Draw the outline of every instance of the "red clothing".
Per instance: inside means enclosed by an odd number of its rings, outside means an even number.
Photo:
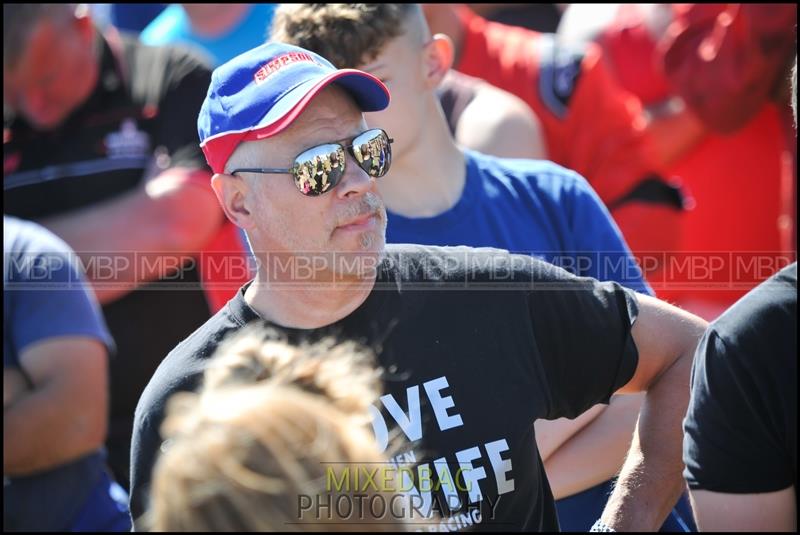
[[[633,252],[670,251],[676,249],[681,219],[680,197],[673,188],[670,195],[647,199],[636,195],[627,203],[626,196],[649,178],[658,178],[654,155],[644,134],[644,122],[639,101],[617,84],[602,58],[600,48],[593,44],[582,50],[571,50],[557,45],[552,35],[487,21],[465,8],[461,13],[464,26],[464,41],[457,69],[467,74],[485,79],[494,85],[517,95],[530,105],[542,124],[548,150],[548,158],[585,176],[611,211]]]
[[[669,83],[708,128],[719,133],[711,133],[670,170],[683,177],[695,197],[696,207],[687,214],[681,250],[687,252],[725,253],[728,289],[720,284],[691,289],[687,284],[704,280],[683,270],[676,270],[670,274],[671,289],[661,294],[710,319],[714,318],[750,289],[796,258],[796,139],[788,103],[777,105],[770,100],[788,84],[784,71],[795,54],[796,5],[690,4],[674,6],[675,19],[656,49],[656,59],[660,61]],[[764,269],[740,271],[736,266],[751,264],[758,257]]]
[[[255,265],[242,231],[226,217],[217,232],[197,255],[197,267],[202,287],[212,315],[219,311],[229,300],[233,298],[241,287],[255,276]],[[205,189],[210,188],[211,173],[204,169],[198,169],[189,175],[187,179],[192,185]]]
[[[734,133],[726,136],[715,134],[708,135],[697,147],[675,164],[673,171],[685,177],[697,205],[686,213],[680,251],[699,260],[703,256],[724,258],[723,278],[708,281],[704,272],[688,270],[678,266],[667,270],[666,289],[660,293],[661,297],[678,302],[687,308],[710,319],[714,318],[747,292],[784,265],[779,264],[756,271],[736,268],[749,265],[758,258],[766,262],[779,257],[793,258],[794,245],[787,249],[781,238],[782,191],[780,177],[785,173],[782,167],[785,153],[780,143],[782,136],[779,110],[773,105],[766,105],[758,115]]]
[[[783,76],[796,53],[795,29],[797,22],[797,4],[677,4],[674,9],[675,17],[659,47],[663,55],[663,68],[675,93],[681,96],[692,110],[711,128],[722,133],[735,131],[760,112],[762,107],[778,89],[783,90],[789,83]]]
[[[644,106],[664,101],[672,96],[672,90],[663,71],[662,62],[658,61],[655,51],[658,41],[658,36],[654,34],[647,20],[648,14],[659,22],[670,17],[674,10],[668,5],[654,5],[650,8],[646,8],[641,4],[624,4],[619,6],[615,17],[596,39],[609,63],[609,67],[615,78],[623,88],[637,96]]]
[[[229,221],[225,221],[221,229],[207,245],[200,255],[199,269],[202,283],[212,314],[216,313],[231,299],[235,296],[240,288],[247,282],[253,279],[255,275],[255,266],[254,259],[249,250],[242,230]]]

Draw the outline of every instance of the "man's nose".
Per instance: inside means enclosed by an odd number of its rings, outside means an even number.
[[[346,159],[345,172],[336,190],[338,196],[342,198],[362,195],[369,191],[374,187],[375,179],[367,174],[359,165],[357,161],[349,151],[346,151]],[[366,153],[365,158],[372,157]]]

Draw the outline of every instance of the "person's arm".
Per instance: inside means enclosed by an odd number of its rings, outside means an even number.
[[[619,472],[631,443],[632,431],[635,427],[644,396],[640,394],[630,395],[614,396],[606,408],[559,447],[545,462],[545,468],[554,498],[558,500],[588,489],[613,477]]]
[[[105,440],[108,408],[107,375],[107,357],[114,347],[94,295],[86,286],[80,264],[64,241],[36,224],[4,217],[5,255],[9,261],[4,277],[6,324],[4,330],[8,345],[4,354],[4,387],[13,385],[14,394],[4,400],[4,474],[9,475],[25,475],[56,466],[96,450]]]
[[[121,298],[143,283],[169,275],[179,261],[197,253],[219,230],[225,218],[210,185],[211,172],[198,145],[196,121],[210,82],[211,70],[204,62],[184,49],[166,47],[162,49],[138,49],[136,61],[152,62],[159,66],[158,76],[163,77],[154,87],[162,87],[163,94],[140,94],[136,98],[157,102],[159,111],[157,125],[151,134],[152,147],[163,147],[169,163],[143,179],[136,190],[77,211],[41,222],[71,245],[85,263],[93,255],[97,266],[101,268],[102,255],[110,253],[118,259],[110,277],[107,269],[87,270],[100,302],[104,304]],[[143,90],[141,85],[133,84],[133,91]],[[160,155],[156,155],[157,165],[161,165]]]
[[[620,389],[619,393],[647,392],[635,431],[631,447],[615,487],[601,518],[606,525],[618,531],[656,531],[686,486],[682,476],[682,421],[688,407],[690,371],[695,348],[707,326],[706,322],[689,313],[651,297],[639,295],[639,315],[631,330],[639,355],[637,367],[631,380]]]
[[[702,122],[684,105],[682,99],[674,98],[662,106],[657,107],[653,106],[645,109],[645,115],[647,119],[645,130],[646,134],[650,140],[659,165],[663,168],[668,168],[684,157],[692,150],[707,136],[708,132]]]
[[[545,461],[545,466],[555,498],[559,499],[587,489],[610,478],[619,472],[629,446],[642,401],[642,395],[614,396],[599,416],[578,430]],[[583,177],[570,173],[570,180],[565,181],[565,194],[562,202],[569,219],[571,243],[578,257],[576,274],[603,280],[613,280],[625,286],[643,293],[652,294],[618,228],[600,199]]]
[[[104,304],[115,301],[144,283],[164,276],[163,270],[166,264],[156,261],[159,255],[173,255],[179,253],[196,253],[218,230],[223,220],[223,215],[209,182],[211,177],[207,171],[177,167],[166,170],[135,190],[123,196],[66,214],[38,221],[66,241],[77,253],[85,265],[101,267],[104,254],[117,259],[112,276],[102,269],[88,270],[89,279],[100,302]],[[147,252],[147,261],[141,261]]]
[[[537,351],[534,355],[542,372],[539,384],[544,402],[535,416],[542,418],[575,417],[598,403],[608,404],[613,394],[647,392],[631,448],[616,487],[603,515],[607,524],[620,529],[637,530],[654,530],[659,527],[675,503],[684,485],[682,477],[682,419],[688,404],[689,375],[694,349],[707,324],[702,319],[656,299],[624,288],[615,282],[599,282],[595,279],[575,277],[554,266],[540,262],[533,265],[534,286],[527,296]]]
[[[667,30],[657,49],[660,63],[674,91],[683,98],[689,107],[705,124],[708,128],[721,133],[731,133],[742,127],[756,115],[765,103],[772,100],[786,105],[786,75],[796,53],[795,30],[797,23],[797,5],[788,4],[680,4],[675,9],[675,20]]]
[[[684,433],[683,456],[686,467],[684,473],[694,505],[694,514],[702,530],[751,530],[756,532],[778,530],[796,530],[796,422],[797,390],[796,305],[796,263],[789,266],[751,291],[715,321],[704,335],[696,351],[692,373],[690,403],[683,425]]]
[[[505,158],[518,158],[541,159],[546,158],[546,144],[540,122],[528,105],[516,96],[486,84],[481,84],[476,90],[475,98],[464,110],[459,120],[455,134],[456,141],[463,146],[479,152]]]
[[[690,496],[695,517],[699,530],[703,531],[788,532],[797,531],[797,500],[795,487],[790,487],[779,491],[753,494],[738,494],[722,493],[703,490],[691,490]]]
[[[108,399],[107,376],[107,350],[101,341],[84,337],[59,337],[44,340],[28,346],[21,352],[19,360],[33,382],[33,388],[24,392],[4,408],[4,474],[8,476],[23,476],[60,465],[92,452],[102,445],[106,435]]]
[[[566,443],[574,436],[587,426],[606,410],[606,406],[599,404],[591,408],[574,419],[564,418],[553,420],[537,420],[534,424],[537,445],[542,461],[547,465],[548,460]],[[552,480],[548,472],[548,479]]]
[[[465,74],[485,80],[494,86],[514,94],[529,105],[541,123],[547,144],[548,159],[574,170],[588,179],[602,200],[609,205],[622,198],[647,176],[660,172],[651,140],[645,136],[645,123],[639,101],[616,82],[600,47],[592,43],[576,48],[560,44],[551,35],[488,21],[463,8],[459,14],[462,25],[461,56],[453,68]],[[651,250],[666,250],[657,243],[650,243]],[[648,223],[640,219],[630,224],[639,225]]]

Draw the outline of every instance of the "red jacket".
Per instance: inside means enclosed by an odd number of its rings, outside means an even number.
[[[593,44],[581,49],[569,49],[558,45],[552,35],[488,21],[465,8],[461,12],[464,29],[464,39],[457,70],[483,79],[518,96],[530,105],[542,124],[550,160],[580,173],[588,180],[608,207],[634,253],[673,251],[677,248],[682,214],[681,194],[674,180],[666,180],[655,162],[655,157],[644,133],[644,124],[639,100],[618,85],[603,59],[600,48]]]

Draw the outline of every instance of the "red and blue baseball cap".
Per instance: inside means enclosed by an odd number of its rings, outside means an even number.
[[[389,91],[382,82],[370,74],[354,69],[337,69],[326,59],[308,50],[287,44],[270,42],[253,49],[238,56],[214,70],[206,98],[201,107],[198,119],[200,145],[210,166],[215,173],[222,173],[226,162],[239,144],[244,141],[263,139],[277,134],[286,129],[304,110],[315,96],[332,82],[338,84],[353,97],[362,111],[378,111],[387,107],[390,99]]]

